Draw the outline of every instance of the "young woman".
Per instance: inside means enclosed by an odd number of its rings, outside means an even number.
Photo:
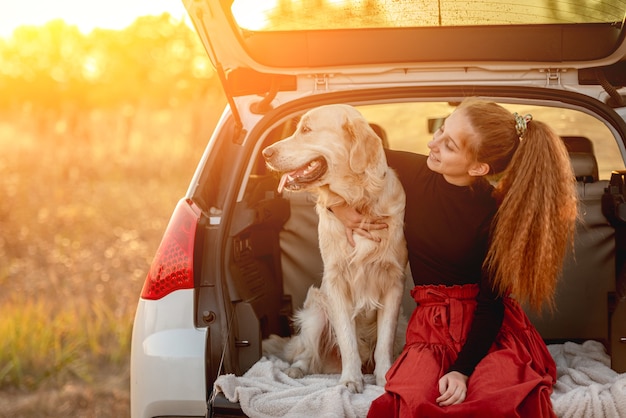
[[[411,293],[417,304],[409,323],[405,348],[387,374],[386,393],[372,403],[368,417],[500,416],[553,417],[550,395],[556,378],[556,367],[544,343],[516,300],[524,301],[537,310],[545,303],[551,304],[565,253],[571,244],[577,213],[575,181],[566,149],[559,137],[546,124],[510,112],[497,104],[476,99],[467,99],[449,116],[428,145],[431,151],[428,157],[405,152],[388,152],[388,162],[399,174],[407,195],[405,229],[411,269],[416,286]],[[383,219],[365,219],[353,209],[345,206],[330,208],[344,222],[350,242],[354,240],[352,233],[371,238],[368,231],[385,227]],[[486,178],[494,175],[499,177],[495,189]]]

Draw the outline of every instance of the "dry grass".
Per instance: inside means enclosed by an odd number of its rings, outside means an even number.
[[[137,300],[148,268],[176,202],[184,193],[203,150],[202,140],[193,140],[192,136],[203,136],[208,133],[194,131],[192,113],[183,109],[134,112],[130,119],[127,112],[94,112],[82,116],[81,126],[68,129],[68,114],[53,118],[51,123],[41,122],[26,109],[0,117],[0,284],[0,403],[0,416],[128,416],[128,365],[132,324]],[[107,400],[110,406],[97,406]]]

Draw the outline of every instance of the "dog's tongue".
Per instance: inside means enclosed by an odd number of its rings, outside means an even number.
[[[283,188],[287,181],[289,176],[290,176],[290,173],[284,173],[281,177],[278,187],[277,191],[279,194],[282,193]]]
[[[300,169],[298,169],[291,172],[285,173],[282,175],[277,189],[278,193],[281,193],[287,184],[293,184],[295,180],[304,174],[306,170]]]

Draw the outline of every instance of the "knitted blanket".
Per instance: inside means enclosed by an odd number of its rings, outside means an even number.
[[[556,345],[549,345],[548,348],[557,365],[557,381],[553,390],[552,399],[555,412],[559,417],[576,418],[593,418],[626,417],[626,373],[620,375],[610,368],[610,358],[606,353],[603,345],[596,341],[588,340],[581,345],[570,342]]]
[[[230,374],[219,376],[214,385],[217,392],[222,392],[230,402],[239,402],[244,413],[251,418],[296,417],[336,418],[341,417],[354,418],[366,416],[370,403],[385,391],[382,387],[376,386],[373,375],[365,375],[365,392],[358,394],[350,393],[346,387],[337,385],[340,375],[312,375],[299,379],[291,379],[283,372],[289,365],[278,358],[272,356],[262,358],[241,377]],[[587,340],[584,344],[569,343],[547,346],[557,365],[557,380],[552,397],[555,412],[562,418],[591,418],[626,417],[626,374],[618,374],[610,368],[610,359],[601,343]]]

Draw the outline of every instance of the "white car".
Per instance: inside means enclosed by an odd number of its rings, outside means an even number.
[[[188,189],[176,207],[146,279],[137,309],[132,338],[131,373],[131,416],[135,418],[173,416],[243,416],[239,406],[212,392],[217,375],[232,373],[240,376],[261,358],[261,341],[271,334],[290,335],[290,316],[301,303],[309,286],[319,281],[322,266],[315,233],[316,216],[307,195],[278,195],[276,177],[267,171],[260,152],[265,146],[291,134],[300,115],[312,107],[332,103],[354,104],[369,121],[383,129],[390,148],[424,152],[435,128],[465,96],[483,96],[521,113],[529,113],[552,126],[567,143],[578,180],[581,202],[581,221],[576,235],[575,252],[566,263],[557,295],[555,314],[531,317],[546,342],[599,340],[611,355],[611,368],[626,373],[626,276],[622,272],[626,252],[623,186],[626,155],[626,52],[625,1],[520,1],[305,0],[281,1],[183,0],[188,12],[222,82],[229,102],[209,141]]]

